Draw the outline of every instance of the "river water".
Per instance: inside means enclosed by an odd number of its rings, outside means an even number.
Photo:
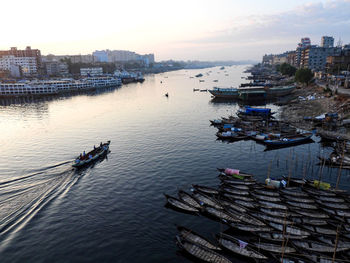
[[[216,140],[216,129],[209,126],[209,120],[234,113],[240,107],[234,102],[213,102],[208,92],[194,92],[193,88],[210,89],[215,84],[222,86],[238,86],[243,80],[245,66],[231,66],[222,70],[215,68],[196,70],[183,70],[147,76],[144,83],[131,84],[101,92],[34,100],[24,99],[0,100],[1,163],[0,161],[0,262],[187,262],[187,259],[178,254],[174,239],[176,232],[175,224],[185,225],[210,238],[212,233],[222,230],[223,226],[205,218],[182,214],[166,208],[163,193],[176,195],[178,188],[189,190],[192,183],[213,186],[218,186],[216,167],[231,167],[255,174],[260,181],[265,180],[268,170],[274,176],[288,175],[311,178],[319,178],[335,184],[338,169],[325,169],[321,171],[316,164],[317,155],[330,152],[330,148],[321,146],[315,136],[315,143],[271,151],[264,151],[265,147],[252,141],[243,141],[227,143]],[[71,166],[71,160],[84,150],[88,151],[95,145],[111,139],[110,152],[107,158],[88,168],[76,171]],[[350,189],[349,174],[344,171],[341,180],[341,188]],[[194,76],[202,72],[204,83]],[[277,112],[279,107],[268,104]],[[163,95],[168,92],[169,98]]]

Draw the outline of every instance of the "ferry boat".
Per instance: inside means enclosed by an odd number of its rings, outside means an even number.
[[[229,88],[221,88],[215,87],[209,91],[212,95],[218,98],[235,99],[240,99],[244,100],[251,99],[269,99],[277,97],[289,95],[296,87],[294,86],[279,86],[271,87],[267,86],[263,87],[257,86],[259,87],[251,87]]]
[[[69,92],[74,91],[79,91],[119,86],[123,83],[121,81],[119,78],[109,77],[91,77],[86,79],[76,80],[70,79],[52,80],[19,82],[15,83],[0,83],[0,96],[3,97],[31,96],[50,95],[55,95],[59,93]]]
[[[239,95],[238,90],[237,88],[223,88],[215,87],[211,90],[208,91],[214,96],[218,98],[234,99],[238,98]]]

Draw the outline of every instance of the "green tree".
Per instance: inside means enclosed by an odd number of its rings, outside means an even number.
[[[297,82],[304,83],[308,86],[313,77],[313,74],[311,70],[306,68],[300,68],[302,69],[298,69],[295,74],[295,79]]]
[[[293,66],[287,63],[282,63],[284,64],[277,65],[276,68],[277,71],[281,72],[281,74],[290,76],[294,76],[296,72],[297,69]]]

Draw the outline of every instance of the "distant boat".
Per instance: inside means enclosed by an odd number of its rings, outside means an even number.
[[[202,77],[204,75],[200,73],[194,76],[196,77],[199,78],[197,77]]]
[[[167,97],[169,97],[169,94],[167,93],[164,95]]]
[[[218,82],[218,80],[213,80],[213,82]]]
[[[199,82],[204,82],[204,80],[199,80]]]
[[[224,70],[225,68],[223,65],[220,69],[220,70]]]
[[[195,89],[194,87],[193,91],[196,92],[194,91],[199,91],[201,89]]]
[[[205,89],[201,89],[200,92],[207,92],[209,90]]]

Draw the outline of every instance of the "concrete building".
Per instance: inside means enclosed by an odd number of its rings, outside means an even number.
[[[327,48],[331,48],[334,47],[334,38],[329,36],[323,36],[321,39],[321,47]]]
[[[23,75],[27,76],[35,74],[38,72],[37,63],[36,57],[17,57],[13,55],[7,55],[0,58],[0,69],[7,70],[11,71],[10,70],[14,67],[12,66],[19,66]]]
[[[314,71],[323,71],[326,69],[327,57],[330,56],[335,56],[340,55],[341,51],[341,49],[336,47],[321,47],[313,45],[302,51],[300,66],[302,68],[308,68]]]
[[[46,74],[49,76],[65,76],[69,74],[68,64],[58,61],[50,61],[48,62],[44,62],[43,65],[45,66],[46,70]]]
[[[80,75],[83,76],[98,76],[103,75],[103,68],[101,67],[96,67],[92,68],[80,68]]]
[[[297,45],[294,61],[294,66],[299,68],[302,60],[302,51],[311,46],[311,41],[309,37],[306,37],[302,38],[300,43],[298,43],[298,47]]]
[[[97,50],[93,52],[94,61],[99,62],[109,62],[108,56],[109,50],[103,50],[99,51]]]
[[[37,67],[36,73],[38,69],[41,69],[42,65],[41,66],[42,61],[41,54],[40,50],[36,49],[31,49],[30,45],[25,48],[27,49],[22,50],[18,50],[17,47],[11,47],[10,50],[4,50],[0,51],[0,58],[5,56],[24,57],[34,57],[36,62],[36,69]]]

